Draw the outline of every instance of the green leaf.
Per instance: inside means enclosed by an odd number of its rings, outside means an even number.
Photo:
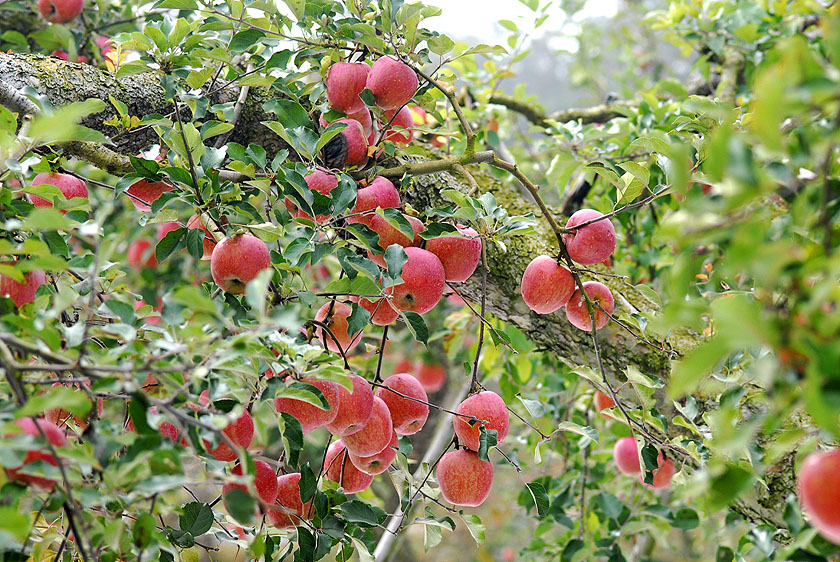
[[[341,504],[339,507],[346,520],[353,523],[362,524],[366,526],[376,526],[383,522],[387,515],[380,509],[358,500],[353,500]]]
[[[236,33],[231,40],[230,49],[231,52],[241,52],[247,50],[255,44],[261,39],[265,37],[265,33],[256,29],[250,28]]]
[[[39,415],[48,410],[57,409],[63,409],[83,419],[90,411],[92,406],[87,394],[81,390],[65,386],[60,386],[52,388],[43,394],[31,396],[24,405],[16,410],[15,414],[17,418]]]
[[[579,539],[572,539],[565,546],[561,555],[561,562],[571,562],[577,552],[584,548],[585,545],[583,541]]]
[[[3,537],[4,534],[11,536],[14,541],[23,542],[29,534],[32,524],[30,518],[27,514],[20,513],[16,507],[0,506],[0,545],[4,545],[10,542]]]
[[[246,491],[239,488],[232,488],[225,493],[224,498],[225,505],[230,515],[240,523],[244,525],[250,525],[253,521],[257,506],[255,499]]]
[[[305,0],[283,0],[284,2],[290,9],[297,20],[301,20],[304,16],[306,3]]]
[[[485,539],[485,528],[479,516],[474,514],[468,515],[464,514],[459,515],[466,525],[475,542],[479,545],[484,543]]]
[[[179,228],[167,233],[155,246],[155,256],[158,262],[159,263],[163,263],[170,255],[183,247],[184,243],[184,235],[186,232],[186,228]]]
[[[204,231],[198,228],[188,230],[186,241],[187,250],[192,257],[197,260],[202,258],[204,254],[204,247],[203,245],[205,237]]]
[[[384,258],[387,268],[387,276],[393,280],[399,280],[401,277],[403,267],[408,260],[408,258],[404,248],[397,244],[391,244],[385,251]]]
[[[582,426],[570,421],[565,421],[558,425],[557,429],[561,431],[569,431],[583,436],[588,439],[580,443],[581,447],[585,446],[590,440],[597,443],[599,435],[596,429],[586,426]]]
[[[534,481],[526,484],[526,488],[530,494],[538,513],[539,517],[543,517],[548,513],[549,501],[546,491],[542,483],[538,481]]]
[[[621,514],[624,508],[622,502],[615,496],[607,492],[602,492],[595,496],[595,501],[607,517],[611,519],[617,519]]]
[[[678,510],[674,515],[674,519],[672,523],[673,526],[681,529],[688,530],[696,528],[699,524],[699,517],[695,510],[686,507]]]
[[[486,462],[490,462],[488,455],[488,451],[490,447],[496,446],[497,442],[498,431],[493,429],[487,430],[482,424],[479,428],[480,433],[479,438],[479,445],[477,453],[479,459]]]
[[[317,479],[308,462],[301,469],[301,477],[298,483],[302,501],[305,503],[311,500],[314,496],[317,490]],[[346,455],[343,456],[350,462]]]
[[[277,391],[274,398],[282,398],[302,401],[317,407],[323,410],[330,410],[329,404],[322,391],[313,385],[301,382],[295,382],[288,386],[281,386]]]
[[[291,465],[297,466],[301,450],[303,449],[304,441],[302,427],[301,423],[289,413],[281,412],[282,425],[282,439],[285,451]]]
[[[413,336],[415,340],[426,346],[428,342],[429,334],[428,328],[421,315],[411,311],[401,311],[400,314]]]
[[[199,502],[190,502],[183,507],[183,512],[179,518],[180,531],[188,532],[194,536],[199,536],[207,532],[211,527],[213,523],[213,513],[211,507],[207,504]]]
[[[520,400],[527,410],[532,417],[537,418],[544,416],[544,406],[540,401],[536,400],[529,399],[523,398],[520,394],[516,394],[517,398]]]

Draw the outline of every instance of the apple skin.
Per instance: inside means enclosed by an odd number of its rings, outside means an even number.
[[[289,528],[297,526],[301,519],[307,519],[307,514],[311,505],[311,501],[304,505],[301,498],[299,484],[301,473],[290,473],[277,477],[277,483],[278,487],[276,497],[272,508],[268,510],[267,517],[270,524],[277,528]]]
[[[570,323],[581,330],[588,331],[592,330],[591,320],[586,302],[579,290],[575,291],[566,306],[566,316]],[[593,302],[593,306],[597,303],[611,315],[614,310],[614,299],[608,287],[599,282],[591,281],[582,283],[586,293]],[[595,315],[596,329],[601,329],[609,320],[609,316],[595,306]]]
[[[480,460],[476,452],[465,449],[461,449],[444,454],[438,463],[436,470],[436,477],[444,500],[458,506],[476,507],[481,505],[488,497],[492,487],[494,472],[492,463]]]
[[[350,214],[357,214],[375,210],[377,207],[386,208],[397,208],[401,206],[401,201],[399,193],[392,182],[386,178],[377,175],[367,186],[357,190],[356,202]],[[348,217],[347,223],[361,223],[370,226],[371,218],[376,215],[372,213],[367,215]]]
[[[338,185],[338,178],[333,174],[327,173],[320,170],[315,170],[303,178],[310,190],[317,191],[322,194],[327,195]],[[290,214],[295,218],[303,218],[313,220],[309,214],[297,208],[294,202],[289,197],[285,197],[284,203]],[[330,218],[330,215],[316,215],[315,222],[322,222]]]
[[[130,200],[137,210],[143,212],[147,212],[151,211],[151,206],[162,194],[174,190],[172,186],[164,182],[150,182],[146,180],[138,180],[129,187],[126,191]]]
[[[670,484],[673,477],[677,471],[677,467],[673,460],[665,458],[663,452],[660,450],[657,460],[658,468],[653,471],[653,484],[644,484],[648,489],[657,490],[667,488]],[[640,478],[644,482],[644,472]]]
[[[362,429],[371,417],[374,405],[374,396],[370,383],[365,379],[355,374],[350,376],[353,386],[352,393],[341,385],[336,385],[339,393],[338,407],[335,419],[330,423],[326,425],[327,430],[334,435],[340,437],[351,434]]]
[[[602,416],[606,418],[615,420],[614,416],[604,412],[605,409],[613,408],[616,407],[616,402],[609,396],[597,390],[593,399],[593,404]]]
[[[408,106],[403,106],[396,114],[394,109],[384,112],[384,120],[385,124],[390,123],[392,127],[400,127],[405,130],[389,129],[384,135],[383,140],[406,145],[410,143],[414,136],[414,132],[410,130],[414,125],[414,120],[412,112]]]
[[[4,275],[0,275],[0,295],[9,297],[15,304],[19,308],[25,304],[33,302],[38,288],[42,285],[46,284],[47,280],[44,271],[36,270],[25,273],[23,282],[19,282],[12,278]]]
[[[368,157],[368,145],[367,136],[361,123],[355,119],[347,118],[335,120],[338,123],[343,123],[348,126],[338,134],[345,135],[348,151],[345,166],[355,166],[361,168],[367,163]]]
[[[215,247],[212,253],[210,261],[212,276],[217,285],[225,291],[237,295],[244,294],[246,285],[250,281],[261,271],[271,266],[270,252],[266,244],[258,238],[249,234],[239,234],[232,237],[222,239]]]
[[[326,479],[338,483],[346,494],[357,493],[366,490],[373,481],[374,476],[365,473],[356,468],[350,460],[344,445],[341,440],[331,444],[326,453],[324,463],[324,471]]]
[[[392,305],[397,309],[403,311],[411,311],[421,314],[428,312],[434,308],[441,299],[445,285],[445,273],[443,265],[437,256],[427,250],[414,247],[404,248],[408,258],[402,270],[402,283],[393,287],[393,293]]]
[[[457,407],[456,413],[474,417],[489,422],[484,426],[486,430],[497,430],[497,444],[503,443],[508,433],[509,427],[509,416],[506,404],[499,395],[491,391],[483,391],[467,398]],[[476,423],[471,427],[465,418],[455,415],[453,419],[453,425],[460,444],[476,452],[479,448],[480,428],[482,424]]]
[[[575,284],[572,274],[567,268],[558,264],[556,260],[548,256],[542,255],[533,259],[526,268],[522,278],[521,287],[521,292],[523,299],[528,307],[538,314],[549,314],[566,305],[574,292]]]
[[[51,479],[18,472],[22,467],[33,462],[42,460],[51,465],[57,466],[55,458],[45,449],[28,451],[22,464],[14,468],[6,468],[6,472],[9,479],[24,483],[32,484],[43,489],[50,489],[55,485],[55,481]],[[58,426],[40,418],[22,418],[15,421],[15,425],[21,428],[24,434],[35,437],[40,442],[42,430],[48,441],[55,447],[67,447],[67,441],[64,433]]]
[[[808,455],[800,467],[798,477],[799,495],[803,510],[809,517],[810,524],[817,529],[822,536],[836,544],[840,544],[840,511],[838,507],[840,500],[840,449],[835,449],[830,451],[816,452]]]
[[[259,499],[264,503],[269,504],[273,504],[278,492],[278,479],[273,469],[266,462],[259,460],[254,460],[255,470],[254,482],[258,493]],[[227,493],[233,489],[240,489],[248,493],[248,489],[246,485],[237,483],[226,483],[221,490],[223,498]],[[237,464],[232,470],[232,474],[242,476],[242,464]]]
[[[348,450],[349,458],[355,467],[366,474],[373,475],[377,475],[385,472],[397,456],[398,438],[396,432],[392,432],[392,436],[391,440],[385,448],[380,452],[370,456],[359,456]]]
[[[616,247],[616,231],[610,219],[604,219],[562,236],[570,257],[576,262],[585,265],[590,265],[602,262],[612,255]],[[582,209],[572,214],[565,227],[568,229],[588,221],[605,216],[601,213],[592,209]]]
[[[324,322],[326,325],[338,341],[337,343],[321,326],[316,326],[315,331],[315,336],[318,342],[322,344],[326,341],[327,348],[332,351],[337,353],[346,352],[356,346],[359,342],[361,338],[361,331],[357,332],[351,336],[349,333],[348,317],[353,313],[351,307],[343,303],[337,303],[327,302],[319,308],[314,319],[320,322]],[[329,321],[324,321],[332,309]],[[339,350],[339,343],[341,347]]]
[[[455,282],[464,282],[474,273],[481,258],[482,248],[482,240],[474,229],[461,225],[457,225],[460,236],[445,236],[428,240],[426,244],[426,249],[436,255],[440,260],[445,269],[446,281]]]
[[[324,425],[332,423],[338,415],[340,407],[340,400],[339,385],[329,381],[310,378],[306,378],[299,381],[317,387],[323,394],[330,406],[330,410],[324,410],[319,407],[297,399],[279,397],[274,400],[275,409],[279,412],[285,412],[296,418],[302,425],[303,433],[307,434]]]
[[[154,244],[151,240],[144,238],[140,238],[133,241],[130,245],[127,251],[127,260],[129,264],[136,269],[148,268],[157,266],[158,262],[156,258]]]
[[[254,433],[254,426],[252,416],[245,410],[242,415],[226,427],[222,432],[236,445],[243,448],[247,448],[251,444]],[[212,449],[210,448],[211,444],[208,440],[204,440],[203,443],[209,454],[218,460],[227,461],[231,461],[238,458],[238,453],[231,448],[224,440],[221,440],[218,446]]]
[[[344,435],[341,439],[348,451],[361,457],[371,456],[379,453],[387,448],[394,430],[389,408],[381,398],[375,397],[371,415],[367,422],[359,429],[353,433]]]
[[[417,370],[416,377],[427,393],[433,393],[439,391],[445,383],[446,379],[446,371],[443,365],[432,363],[421,362]],[[396,369],[402,371],[405,369]]]
[[[158,315],[152,315],[154,316],[149,316],[144,319],[144,323],[152,325],[159,325],[162,320],[162,317]],[[147,304],[143,299],[134,302],[134,308],[135,312]],[[156,307],[152,307],[154,311],[160,312],[162,308],[162,304],[160,304]]]
[[[65,198],[69,200],[76,197],[87,199],[89,198],[88,188],[84,182],[76,177],[68,174],[54,173],[39,173],[33,180],[31,184],[33,186],[48,184],[58,187]],[[30,201],[36,208],[49,207],[53,207],[53,202],[35,195],[30,195]],[[66,214],[67,210],[62,210],[61,213]]]
[[[390,412],[395,432],[399,435],[412,435],[420,431],[425,423],[429,413],[428,398],[426,393],[419,381],[411,375],[406,373],[398,373],[386,378],[382,383],[383,387],[377,388],[375,396],[381,398]],[[406,398],[405,396],[415,399]]]
[[[376,104],[384,110],[395,110],[408,103],[417,91],[419,83],[416,73],[407,65],[392,56],[382,56],[374,62],[367,77],[366,86],[373,93]]]
[[[360,111],[366,108],[365,103],[359,96],[364,89],[371,68],[365,63],[338,62],[331,65],[326,74],[325,81],[327,96],[331,107],[346,114]]]
[[[634,437],[624,437],[615,442],[613,453],[613,457],[617,468],[623,474],[633,476],[639,476],[642,472],[639,455]]]
[[[383,298],[373,301],[363,298],[359,299],[359,305],[371,314],[371,323],[375,325],[382,326],[393,324],[399,316],[399,311],[394,308],[390,303],[388,299]]]
[[[425,225],[418,219],[412,216],[402,215],[411,225],[414,232],[414,238],[410,239],[400,230],[392,225],[382,216],[375,214],[369,218],[368,226],[380,236],[379,245],[385,251],[390,245],[397,244],[404,248],[412,246],[419,246],[423,240],[419,237],[419,233],[425,231]],[[374,254],[368,250],[368,257],[378,265],[383,268],[387,267],[384,257],[384,252],[379,254]]]
[[[198,229],[202,230],[204,234],[203,243],[203,254],[201,258],[202,261],[210,260],[214,247],[215,249],[216,244],[215,240],[211,233],[203,223],[202,223],[198,214],[194,214],[189,219],[187,223],[187,229]]]
[[[57,24],[61,24],[69,22],[78,17],[83,8],[83,0],[39,0],[38,5],[40,13],[47,21]]]
[[[159,241],[163,239],[169,232],[170,232],[178,229],[182,227],[176,222],[166,222],[162,223],[159,223],[157,230],[157,240]]]

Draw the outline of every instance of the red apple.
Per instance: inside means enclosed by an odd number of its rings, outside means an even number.
[[[497,444],[503,443],[507,435],[509,427],[509,414],[504,400],[497,394],[491,391],[483,391],[467,398],[456,408],[456,413],[484,420],[489,423],[475,423],[471,426],[468,422],[469,418],[464,418],[455,414],[453,418],[453,425],[460,444],[476,452],[479,447],[480,427],[484,426],[486,430],[497,430]]]
[[[597,410],[600,412],[605,409],[612,408],[616,406],[616,402],[609,396],[599,391],[596,391],[593,402]]]
[[[336,143],[335,139],[339,136],[343,136],[346,151],[345,155],[342,149],[340,156],[331,157],[327,165],[331,167],[354,166],[361,168],[366,164],[368,157],[368,147],[367,134],[359,121],[349,118],[335,120],[333,123],[343,123],[347,125],[341,132],[328,143],[327,150]]]
[[[809,516],[810,522],[825,538],[840,545],[840,511],[838,507],[840,503],[840,449],[834,449],[829,451],[811,453],[804,461],[799,469],[798,482],[800,499],[804,512]]]
[[[215,249],[216,244],[215,240],[208,228],[202,223],[198,214],[193,214],[187,222],[187,229],[198,229],[202,230],[204,235],[203,242],[203,255],[200,260],[210,260],[214,247]]]
[[[227,426],[222,432],[236,445],[243,448],[247,448],[252,442],[254,431],[254,426],[252,417],[246,409],[242,415]],[[231,461],[238,458],[238,453],[231,448],[224,440],[220,440],[218,446],[211,449],[211,443],[207,440],[202,441],[209,454],[219,460],[226,461]]]
[[[393,293],[392,305],[397,309],[403,311],[412,311],[419,314],[423,314],[433,309],[442,297],[445,284],[445,272],[442,264],[438,257],[426,250],[414,247],[406,247],[405,251],[408,258],[402,269],[402,283],[393,287]]]
[[[616,231],[610,219],[603,219],[563,235],[562,237],[570,257],[578,263],[585,265],[596,264],[602,262],[611,256],[616,247]],[[566,230],[578,225],[605,216],[601,213],[592,209],[581,209],[571,216],[566,225]]]
[[[31,185],[36,186],[45,184],[52,185],[58,188],[67,200],[77,197],[85,199],[89,199],[89,193],[86,185],[83,181],[76,177],[68,174],[54,173],[39,173],[33,180]],[[30,200],[33,205],[38,208],[45,207],[53,207],[53,202],[35,195],[30,195]],[[66,211],[62,210],[61,213],[66,215]]]
[[[367,489],[373,481],[374,477],[359,470],[350,460],[344,445],[341,440],[331,444],[326,453],[324,463],[324,471],[326,479],[338,483],[345,493],[355,493],[363,491]]]
[[[11,299],[19,309],[25,304],[34,302],[37,288],[47,283],[45,272],[39,270],[35,270],[24,274],[24,282],[19,282],[12,278],[5,275],[0,275],[0,296],[5,296]]]
[[[267,513],[267,517],[270,524],[277,528],[291,528],[299,525],[301,520],[307,518],[311,505],[311,501],[304,505],[301,498],[299,483],[301,477],[301,473],[290,473],[277,477],[277,493],[275,501],[272,507]]]
[[[401,201],[398,191],[390,180],[381,176],[377,176],[372,180],[368,186],[357,190],[356,202],[351,212],[354,215],[374,210],[379,207],[384,208],[397,208],[401,205]],[[347,223],[362,223],[369,226],[374,213],[364,215],[349,217]]]
[[[348,450],[349,458],[355,467],[366,474],[373,475],[377,475],[386,471],[396,457],[398,446],[398,437],[396,432],[392,432],[391,440],[383,450],[373,455],[367,456],[359,456]]]
[[[83,0],[39,0],[38,5],[41,15],[48,21],[52,23],[61,24],[69,22],[79,16],[83,8]]]
[[[460,449],[443,455],[437,465],[436,474],[437,480],[444,500],[455,505],[462,506],[476,507],[482,504],[488,497],[492,486],[494,471],[492,463],[480,460],[476,452],[464,449]]]
[[[428,240],[425,248],[436,255],[440,260],[445,269],[446,281],[455,282],[464,282],[473,274],[481,258],[482,248],[482,240],[474,229],[461,225],[457,225],[459,236],[445,236]]]
[[[648,488],[654,490],[667,488],[677,471],[676,465],[673,460],[665,458],[663,452],[660,450],[657,460],[657,464],[658,468],[653,471],[653,484],[644,484]],[[640,477],[644,482],[644,473]]]
[[[432,363],[421,362],[417,372],[416,377],[427,393],[433,393],[439,391],[445,383],[446,379],[446,371],[443,365]],[[398,372],[406,370],[397,368]]]
[[[337,353],[346,352],[357,345],[361,338],[361,330],[350,336],[349,331],[348,317],[353,313],[351,307],[345,304],[336,302],[327,302],[316,313],[315,320],[324,323],[335,338],[334,340],[321,326],[316,326],[315,335],[318,342],[323,344],[325,342],[328,349]]]
[[[338,184],[338,178],[333,174],[327,173],[320,170],[315,170],[304,178],[310,190],[317,191],[325,195],[330,193]],[[287,209],[294,218],[304,218],[312,220],[308,213],[298,209],[294,203],[290,198],[286,197],[284,203]],[[329,218],[329,215],[317,215],[315,219],[317,222],[321,222]]]
[[[279,397],[274,400],[275,409],[279,412],[285,412],[296,418],[302,425],[303,433],[307,434],[324,425],[332,423],[339,413],[340,399],[339,385],[329,381],[310,378],[306,378],[299,381],[314,386],[320,390],[330,406],[329,411],[301,400]]]
[[[575,283],[571,273],[567,268],[558,264],[556,260],[548,256],[542,255],[533,259],[526,268],[521,283],[521,292],[523,299],[529,308],[539,314],[548,314],[557,310],[567,304],[575,289]]]
[[[152,325],[159,325],[162,320],[162,317],[158,315],[153,315],[145,318],[145,323]],[[147,304],[143,299],[141,299],[134,302],[134,308],[135,312]],[[159,312],[162,310],[162,302],[158,299],[159,302],[157,307],[153,307],[153,310]]]
[[[622,474],[634,476],[639,475],[642,471],[636,442],[633,437],[625,437],[620,439],[615,443],[613,453],[614,460],[618,469]]]
[[[609,320],[609,316],[594,304],[598,303],[607,313],[612,314],[614,310],[614,299],[608,287],[599,282],[591,281],[583,283],[583,288],[593,303],[595,315],[596,329],[602,328]],[[566,316],[570,323],[581,330],[592,331],[591,321],[586,301],[579,290],[575,290],[566,307]]]
[[[262,502],[270,505],[273,504],[277,496],[278,488],[278,479],[273,469],[266,462],[259,460],[254,460],[255,470],[254,482],[259,498]],[[226,483],[222,489],[222,495],[224,499],[226,494],[233,489],[238,489],[248,492],[247,485],[236,483]],[[237,464],[232,470],[232,474],[242,477],[242,464]]]
[[[402,215],[411,225],[414,232],[414,236],[411,240],[400,230],[392,225],[382,216],[375,214],[369,218],[368,226],[379,235],[379,246],[385,250],[391,245],[396,244],[404,247],[415,246],[419,246],[422,241],[418,234],[426,229],[424,224],[418,219],[412,216]],[[384,257],[384,253],[379,253],[375,254],[368,250],[368,257],[381,267],[386,267],[386,263]]]
[[[6,468],[6,472],[9,479],[24,483],[29,483],[44,489],[50,489],[55,485],[55,480],[19,472],[24,466],[37,461],[43,461],[57,467],[56,460],[46,447],[40,449],[28,451],[22,464],[13,468]],[[67,443],[64,432],[54,424],[39,418],[21,418],[14,422],[25,434],[36,438],[36,441],[43,442],[42,432],[54,447],[66,447]]]
[[[247,283],[256,277],[259,272],[271,266],[270,252],[266,244],[258,238],[249,234],[239,234],[232,237],[222,239],[213,250],[210,261],[212,277],[218,286],[227,292],[238,295],[244,294]]]
[[[325,82],[328,99],[331,107],[346,114],[366,109],[364,101],[359,96],[365,87],[370,68],[366,63],[337,62],[331,65],[326,74]]]
[[[357,121],[361,124],[366,135],[367,135],[368,145],[373,144],[369,135],[373,132],[373,122],[371,112],[367,107],[363,107],[361,110],[347,113],[347,117]]]
[[[370,383],[365,379],[355,374],[350,376],[353,386],[352,392],[340,385],[336,385],[339,393],[339,399],[336,417],[332,422],[326,425],[327,431],[339,437],[351,434],[362,429],[373,413],[374,397]]]
[[[135,207],[142,212],[147,212],[151,210],[152,203],[158,199],[162,194],[174,190],[172,186],[164,182],[150,182],[146,180],[138,180],[129,187],[125,192]]]
[[[157,240],[159,241],[163,239],[169,232],[170,232],[178,229],[182,227],[176,222],[166,222],[162,223],[159,223],[157,230]]]
[[[136,269],[140,269],[157,266],[158,264],[155,254],[155,245],[151,240],[144,238],[140,238],[133,241],[130,245],[127,251],[127,260],[129,264]]]
[[[384,124],[391,123],[391,128],[384,135],[383,140],[403,144],[410,144],[414,134],[411,129],[414,125],[413,115],[408,106],[403,106],[399,111],[393,110],[386,111],[384,114]],[[395,129],[397,126],[404,130]]]
[[[417,76],[413,69],[393,56],[382,56],[374,62],[367,77],[366,86],[373,93],[376,104],[384,110],[395,110],[408,103],[417,91],[419,83]]]
[[[411,375],[406,373],[399,373],[386,378],[383,382],[381,387],[376,390],[375,396],[379,397],[387,406],[390,413],[394,428],[398,435],[411,435],[420,431],[425,423],[429,413],[428,398],[426,393],[419,381]]]
[[[387,298],[381,298],[373,301],[363,298],[359,299],[359,305],[370,313],[371,317],[370,319],[372,324],[380,326],[385,326],[394,323],[399,316],[399,311],[392,306]]]
[[[348,451],[362,457],[374,455],[386,448],[394,431],[390,412],[388,407],[381,398],[375,397],[373,403],[372,414],[366,423],[353,433],[344,435],[341,439]]]

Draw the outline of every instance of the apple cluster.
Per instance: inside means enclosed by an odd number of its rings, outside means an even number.
[[[840,511],[838,507],[840,503],[840,448],[831,450],[812,453],[805,458],[799,470],[798,483],[800,500],[805,513],[809,516],[809,521],[825,538],[834,543],[840,544]]]
[[[587,298],[595,304],[595,328],[599,329],[606,325],[615,305],[613,295],[607,286],[597,281],[589,281],[582,284],[586,297],[581,293],[570,270],[551,257],[543,255],[533,259],[525,269],[521,283],[521,295],[528,307],[538,314],[549,314],[565,306],[566,316],[572,325],[582,330],[591,331],[592,325],[587,304]],[[563,242],[570,258],[581,265],[590,265],[607,261],[616,249],[616,233],[612,222],[601,213],[591,209],[581,209],[572,215],[566,225],[567,233],[563,234]]]

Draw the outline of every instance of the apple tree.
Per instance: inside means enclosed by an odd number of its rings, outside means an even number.
[[[550,560],[838,560],[840,551],[840,407],[840,258],[836,249],[840,188],[840,6],[808,0],[750,2],[675,0],[623,7],[638,27],[692,61],[692,79],[635,72],[623,97],[589,107],[547,113],[522,82],[508,95],[499,84],[516,80],[515,63],[528,60],[527,32],[500,13],[501,45],[466,45],[425,26],[441,9],[403,0],[166,0],[144,3],[79,0],[0,0],[0,537],[2,560],[415,560],[417,536],[428,556]],[[560,16],[552,2],[523,0],[537,28]],[[584,82],[604,78],[583,63]],[[504,522],[495,521],[489,507],[507,510]],[[569,14],[582,3],[560,2]]]

